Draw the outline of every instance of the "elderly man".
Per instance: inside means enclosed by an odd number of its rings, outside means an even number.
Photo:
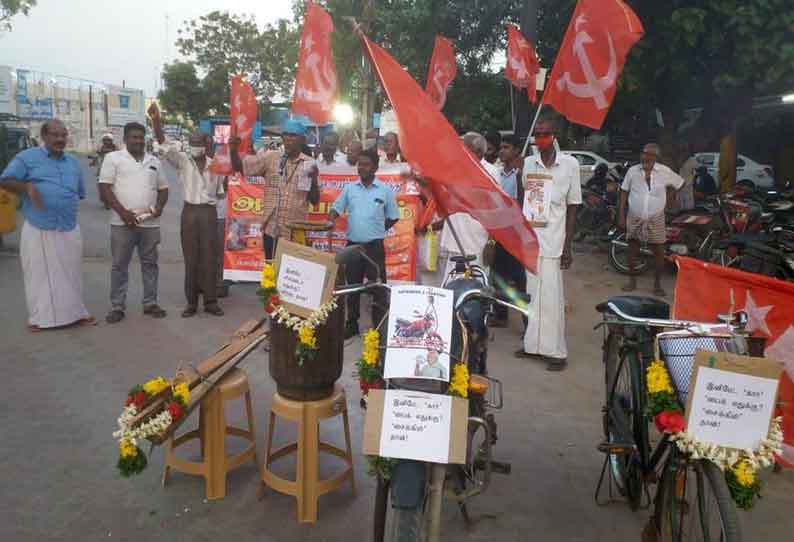
[[[475,264],[483,265],[482,254],[489,237],[488,233],[477,220],[467,213],[455,213],[446,218],[439,241],[439,254],[441,258],[438,267],[438,272],[442,273],[440,277],[436,277],[435,285],[439,285],[443,282],[444,278],[455,265],[450,259],[454,256],[476,256]],[[463,137],[464,144],[475,156],[489,175],[497,182],[499,174],[498,169],[484,159],[487,148],[487,141],[481,134],[474,132],[468,132]],[[461,246],[459,246],[452,231],[454,229]]]
[[[35,331],[78,323],[82,325],[91,325],[97,322],[89,314],[83,302],[81,273],[82,239],[77,219],[79,200],[85,197],[84,181],[78,160],[64,152],[68,134],[65,126],[60,120],[49,120],[41,126],[42,146],[34,147],[18,153],[0,175],[0,187],[20,196],[25,220],[20,236],[20,252],[27,305],[29,329]]]
[[[265,177],[264,190],[264,243],[266,259],[272,259],[275,254],[277,239],[283,237],[289,239],[291,235],[290,224],[295,221],[306,221],[308,216],[309,206],[319,204],[318,169],[316,161],[302,151],[305,141],[306,128],[299,120],[289,119],[282,125],[282,137],[285,152],[260,150],[257,154],[241,157],[238,152],[240,139],[233,137],[229,144],[231,161],[234,169],[248,176],[261,176]]]
[[[385,164],[393,164],[403,162],[400,152],[399,140],[398,135],[394,132],[387,132],[384,137],[384,156],[383,160]]]
[[[571,243],[573,239],[577,208],[582,202],[579,162],[573,157],[556,152],[554,145],[557,129],[556,117],[546,116],[540,118],[536,124],[534,135],[539,153],[526,158],[523,167],[522,180],[525,190],[523,206],[525,216],[534,222],[539,245],[539,252],[536,275],[527,274],[527,292],[531,297],[527,327],[525,331],[523,349],[516,352],[518,356],[542,356],[548,360],[547,371],[563,371],[567,364],[567,347],[565,333],[565,301],[562,270],[568,269],[572,262]],[[541,207],[544,211],[541,217],[536,214]]]
[[[216,316],[225,315],[217,301],[217,217],[216,206],[218,194],[223,192],[222,178],[210,171],[211,158],[207,155],[211,150],[211,138],[206,134],[195,132],[189,137],[189,154],[183,153],[175,142],[167,142],[162,127],[159,109],[153,103],[149,110],[157,142],[165,147],[164,158],[176,168],[178,181],[183,189],[184,205],[182,210],[180,235],[185,265],[185,278],[184,287],[187,305],[181,316],[186,319],[197,314],[199,294],[203,296],[204,312]]]
[[[347,265],[346,278],[349,283],[361,283],[365,276],[371,281],[379,279],[386,283],[385,255],[384,240],[386,233],[399,219],[399,212],[394,193],[387,185],[376,179],[375,174],[379,166],[379,157],[375,149],[367,149],[361,152],[358,163],[359,182],[347,183],[339,196],[334,203],[329,214],[329,225],[333,224],[338,216],[347,213],[347,245],[361,245],[368,257],[379,266],[380,278],[369,263],[361,259]],[[359,334],[358,322],[360,314],[360,295],[354,294],[348,296],[348,312],[345,333],[346,339]],[[372,311],[373,328],[378,325],[388,305],[388,301],[384,289],[376,289],[373,293],[374,301]]]
[[[653,143],[646,144],[641,155],[641,163],[633,166],[629,169],[621,186],[619,213],[619,226],[626,231],[629,244],[628,265],[631,276],[628,283],[623,287],[624,292],[636,290],[635,263],[641,242],[649,244],[653,250],[655,262],[655,271],[654,294],[661,297],[666,295],[661,286],[661,275],[664,268],[664,247],[666,240],[665,210],[672,199],[667,197],[683,186],[684,180],[668,167],[657,163],[660,152],[659,146]]]
[[[143,314],[156,318],[166,317],[166,313],[157,303],[158,279],[158,246],[160,242],[159,218],[168,200],[168,183],[159,159],[145,151],[145,126],[132,122],[124,126],[124,137],[125,149],[109,153],[104,160],[99,181],[103,201],[107,201],[114,212],[110,219],[110,244],[113,261],[111,268],[111,310],[105,318],[110,325],[119,322],[125,317],[129,262],[136,247],[140,261],[143,286]]]
[[[346,158],[346,163],[351,166],[356,166],[358,162],[358,159],[363,149],[363,146],[361,142],[357,140],[353,140],[348,146],[348,150]]]

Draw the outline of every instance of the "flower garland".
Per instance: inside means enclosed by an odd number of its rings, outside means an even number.
[[[323,305],[304,319],[293,315],[280,304],[273,310],[273,315],[278,323],[282,324],[296,332],[298,336],[295,352],[295,356],[299,366],[316,359],[319,352],[316,335],[316,327],[324,325],[330,315],[338,306],[336,297],[332,299]]]
[[[448,389],[448,393],[451,395],[467,399],[468,395],[470,381],[468,369],[466,363],[457,363],[453,366],[452,373],[452,377]]]
[[[660,432],[670,434],[670,438],[681,452],[689,455],[692,460],[706,459],[710,461],[723,471],[733,499],[738,507],[746,510],[752,508],[756,498],[760,496],[761,484],[756,475],[758,468],[773,466],[776,456],[782,452],[783,433],[781,427],[782,418],[778,417],[774,419],[766,439],[762,440],[758,449],[739,451],[700,441],[686,431],[686,424],[666,367],[662,361],[656,360],[646,370],[647,401],[646,414],[653,419]]]
[[[260,283],[260,287],[257,291],[257,295],[262,299],[264,305],[264,309],[267,314],[272,314],[276,307],[280,306],[280,300],[276,284],[276,274],[275,267],[270,263],[265,263],[262,272],[262,277]]]
[[[382,389],[384,385],[382,369],[378,362],[380,357],[379,347],[380,345],[380,333],[375,329],[370,329],[363,335],[363,346],[361,358],[356,363],[356,372],[354,376],[359,377],[359,385],[363,396],[367,396],[370,389]]]
[[[138,441],[144,439],[162,434],[169,428],[174,421],[178,420],[183,416],[190,400],[189,386],[185,383],[172,383],[160,376],[142,385],[135,386],[129,391],[125,406],[117,422],[118,430],[113,433],[113,437],[119,440],[119,457],[116,466],[123,477],[129,477],[143,471],[147,465],[146,456],[138,446]],[[166,390],[170,390],[170,397],[162,411],[152,418],[136,427],[131,426],[133,421],[141,410],[161,393]]]

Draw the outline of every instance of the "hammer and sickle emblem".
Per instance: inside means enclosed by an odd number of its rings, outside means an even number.
[[[598,109],[605,109],[610,105],[605,93],[615,85],[617,77],[617,59],[611,35],[607,31],[607,37],[609,49],[609,66],[606,74],[601,77],[596,76],[584,45],[594,42],[593,38],[585,31],[579,28],[586,22],[585,15],[580,15],[577,19],[575,28],[577,33],[574,39],[573,48],[574,54],[578,59],[586,80],[585,83],[574,82],[569,71],[564,73],[556,82],[558,90],[566,89],[573,95],[580,98],[593,98]]]

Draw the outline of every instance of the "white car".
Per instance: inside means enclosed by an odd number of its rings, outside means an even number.
[[[607,165],[608,169],[611,169],[617,164],[609,161],[599,155],[590,151],[568,150],[563,152],[576,158],[580,165],[581,182],[584,184],[593,176],[595,169],[599,164],[603,163]]]
[[[737,184],[744,185],[753,190],[759,188],[767,189],[774,188],[775,184],[773,167],[769,165],[760,164],[743,155],[739,154],[736,161],[737,171],[736,178]],[[719,164],[719,153],[698,153],[694,155],[699,164],[707,167],[708,171],[714,178],[717,183],[719,183],[719,176],[718,172]]]

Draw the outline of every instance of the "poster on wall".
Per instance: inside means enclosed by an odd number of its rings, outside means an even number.
[[[145,124],[144,103],[144,94],[142,90],[108,85],[107,103],[108,105],[108,124],[112,126],[123,126],[130,122],[137,122]]]
[[[0,114],[16,114],[16,103],[13,94],[11,67],[0,65]]]
[[[31,74],[28,70],[17,70],[17,91],[16,95],[17,109],[17,115],[22,118],[36,120],[43,120],[53,118],[53,102],[50,87],[44,84],[36,84],[32,81]]]

